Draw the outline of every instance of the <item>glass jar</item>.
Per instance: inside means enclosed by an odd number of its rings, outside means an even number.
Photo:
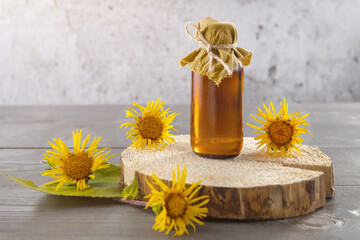
[[[191,111],[191,145],[194,152],[201,155],[206,155],[206,157],[225,158],[236,156],[241,152],[243,144],[243,90],[244,86],[243,73],[243,69],[241,65],[233,71],[232,76],[222,80],[219,86],[216,86],[214,82],[207,77],[192,71],[192,88]]]

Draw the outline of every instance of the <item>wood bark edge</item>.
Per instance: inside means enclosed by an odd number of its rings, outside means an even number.
[[[205,206],[209,209],[208,218],[228,219],[252,219],[256,220],[279,219],[293,217],[308,214],[325,205],[326,201],[326,194],[325,175],[324,173],[316,177],[301,181],[283,185],[272,185],[255,187],[241,188],[234,188],[210,186],[203,185],[202,189],[199,191],[199,195],[210,195],[210,202]],[[144,197],[152,192],[146,182],[146,178],[151,183],[152,177],[135,170],[135,173],[138,179],[139,200],[144,200]],[[121,176],[120,187],[126,187],[124,182],[123,163],[121,160]],[[171,186],[171,180],[162,180],[166,185]]]
[[[290,167],[307,170],[319,171],[324,173],[325,185],[325,192],[326,198],[330,198],[334,196],[335,196],[335,190],[334,179],[333,170],[333,166],[332,162],[330,166],[312,165],[307,165],[291,164],[281,163],[282,165],[286,167]]]

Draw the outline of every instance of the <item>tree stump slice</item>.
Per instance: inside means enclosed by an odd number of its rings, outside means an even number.
[[[202,180],[202,188],[199,192],[200,195],[210,195],[210,201],[206,206],[209,210],[208,217],[223,219],[254,219],[259,220],[288,218],[308,214],[325,205],[326,198],[334,195],[334,185],[331,159],[323,153],[316,147],[304,146],[299,147],[304,151],[301,155],[294,155],[286,158],[272,157],[257,149],[253,138],[244,138],[243,150],[239,156],[228,159],[211,159],[202,157],[194,153],[191,148],[189,135],[174,136],[176,143],[168,146],[163,151],[135,150],[128,148],[121,153],[121,179],[120,186],[123,188],[131,184],[136,174],[138,181],[138,200],[144,200],[144,196],[150,194],[150,189],[145,180],[152,182],[152,172],[170,187],[172,183],[172,169],[176,169],[176,164],[182,169],[186,165],[187,171],[186,185]]]

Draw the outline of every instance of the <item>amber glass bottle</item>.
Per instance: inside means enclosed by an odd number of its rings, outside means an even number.
[[[214,82],[207,77],[192,71],[192,88],[191,111],[191,145],[195,153],[212,157],[221,158],[225,158],[238,155],[241,151],[243,143],[243,68],[238,66],[233,72],[231,77],[223,79],[218,87]]]

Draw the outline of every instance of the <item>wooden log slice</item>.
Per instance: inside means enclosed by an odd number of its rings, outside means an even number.
[[[124,150],[121,156],[122,173],[120,185],[124,188],[132,182],[136,173],[139,185],[138,200],[144,200],[144,196],[150,194],[150,189],[145,180],[152,182],[152,172],[171,187],[172,171],[178,164],[181,169],[186,165],[188,171],[186,182],[188,184],[202,180],[203,188],[199,191],[200,195],[210,195],[210,200],[207,205],[209,212],[207,217],[227,219],[276,219],[292,217],[307,214],[323,206],[326,202],[327,187],[333,184],[331,171],[326,167],[332,166],[331,160],[318,149],[302,145],[305,153],[302,157],[294,156],[287,158],[272,158],[256,149],[254,138],[244,138],[244,146],[241,154],[234,158],[224,160],[203,158],[192,152],[189,135],[179,135],[174,137],[177,143],[168,146],[162,151],[135,150],[128,148]],[[327,170],[331,181],[324,176],[326,175],[323,170]],[[308,161],[305,156],[310,156],[312,160]],[[303,162],[298,163],[296,159]]]

